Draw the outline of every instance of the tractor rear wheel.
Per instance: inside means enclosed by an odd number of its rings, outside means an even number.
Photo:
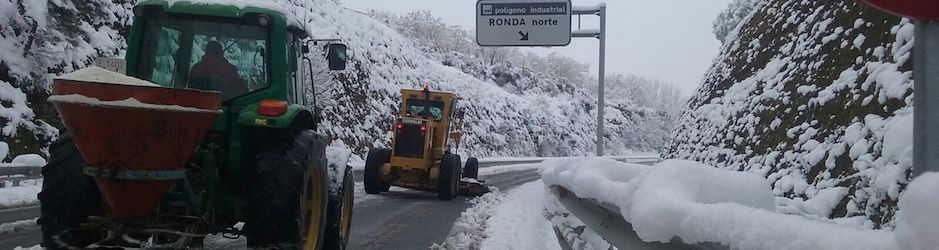
[[[466,162],[463,171],[463,177],[478,179],[478,175],[479,167],[478,159],[474,157],[470,157]]]
[[[245,231],[248,238],[248,246],[252,248],[273,249],[320,249],[323,244],[327,200],[328,182],[326,169],[325,143],[310,130],[295,132],[291,142],[256,155],[256,172],[252,178]]]
[[[438,186],[438,199],[443,200],[451,200],[457,197],[460,177],[460,163],[458,158],[453,154],[445,154],[442,159],[440,165],[439,174],[437,182]]]
[[[384,191],[388,191],[390,188],[390,183],[382,179],[381,174],[381,167],[386,163],[390,162],[390,150],[385,148],[379,148],[370,150],[366,158],[366,162],[364,172],[364,187],[367,194],[378,194]]]
[[[47,249],[67,249],[62,244],[77,248],[82,248],[101,239],[99,232],[63,232],[77,227],[87,221],[88,215],[103,215],[103,205],[102,198],[93,179],[83,174],[82,169],[84,162],[71,137],[67,134],[63,134],[50,145],[50,159],[47,165],[42,168],[43,182],[41,191],[38,195],[41,214],[37,222],[41,227],[43,246]],[[53,238],[58,237],[58,242]]]
[[[354,177],[351,167],[346,167],[344,172],[338,181],[339,186],[330,190],[329,195],[329,202],[327,210],[327,216],[325,249],[334,249],[338,250],[345,249],[349,241],[350,230],[354,204]]]

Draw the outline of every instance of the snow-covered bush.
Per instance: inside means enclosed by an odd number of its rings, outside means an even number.
[[[910,58],[914,28],[910,21],[887,15],[855,1],[836,0],[820,1],[784,0],[763,4],[741,27],[734,39],[728,40],[700,88],[689,102],[689,110],[682,114],[665,151],[665,157],[691,159],[732,170],[753,172],[773,181],[773,193],[787,203],[808,204],[809,212],[821,217],[838,218],[840,222],[871,228],[893,227],[899,194],[908,182],[911,160],[912,66]]]

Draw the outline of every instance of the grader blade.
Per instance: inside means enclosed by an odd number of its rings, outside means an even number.
[[[490,192],[491,191],[488,185],[485,184],[485,181],[479,180],[472,178],[461,178],[459,185],[459,194],[463,196],[472,197],[478,197]]]

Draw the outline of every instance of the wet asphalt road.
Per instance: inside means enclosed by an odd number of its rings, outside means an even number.
[[[436,243],[441,243],[445,240],[452,225],[464,210],[472,205],[468,202],[471,198],[462,197],[449,201],[438,200],[435,193],[425,192],[393,187],[390,192],[377,195],[360,194],[366,196],[358,199],[354,207],[352,231],[349,245],[349,249],[426,249]],[[489,184],[505,191],[523,184],[540,179],[540,175],[534,170],[523,170],[496,174],[480,177]]]
[[[444,241],[452,225],[464,210],[470,206],[470,198],[462,197],[449,201],[438,201],[435,193],[392,187],[391,191],[377,195],[369,195],[361,191],[362,179],[361,172],[356,172],[357,187],[353,221],[349,249],[426,249],[435,243],[440,243]],[[504,191],[541,178],[535,170],[521,170],[480,176],[486,183]],[[39,244],[41,238],[39,228],[33,225],[10,233],[0,232],[0,250],[12,249],[18,246],[33,246]],[[21,208],[0,210],[0,224],[22,220],[33,219],[39,216],[39,206],[30,206]],[[243,236],[240,240],[218,242],[224,248],[238,248],[243,245]]]

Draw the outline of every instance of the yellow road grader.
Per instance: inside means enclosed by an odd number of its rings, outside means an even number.
[[[440,200],[453,200],[459,193],[468,196],[477,196],[489,191],[483,182],[477,180],[479,167],[477,158],[469,158],[463,167],[460,155],[456,154],[462,136],[463,114],[458,105],[461,98],[453,93],[433,91],[425,84],[423,90],[401,89],[402,101],[400,110],[394,120],[391,148],[378,148],[370,150],[366,158],[366,164],[364,172],[364,184],[367,194],[377,194],[388,191],[392,185],[435,192]]]

